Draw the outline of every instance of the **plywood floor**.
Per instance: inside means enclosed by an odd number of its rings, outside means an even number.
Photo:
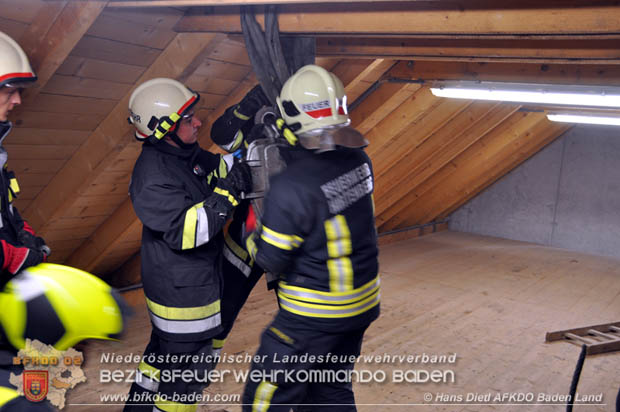
[[[455,364],[359,362],[356,369],[386,372],[387,380],[382,383],[359,383],[355,385],[358,411],[374,411],[431,410],[436,411],[564,411],[566,406],[528,405],[485,405],[462,404],[469,394],[486,395],[532,393],[536,401],[539,395],[567,394],[580,348],[564,342],[544,343],[545,332],[620,320],[620,260],[584,254],[526,243],[454,232],[442,232],[424,237],[383,246],[380,254],[382,281],[382,316],[369,328],[364,341],[363,354],[392,355],[458,355]],[[101,352],[141,354],[151,329],[141,302],[125,340],[119,343],[94,343],[85,347],[87,382],[76,387],[67,396],[67,411],[117,411],[123,408],[114,405],[98,406],[101,394],[126,393],[129,385],[124,383],[99,383],[99,369],[133,369],[135,364],[101,364]],[[602,394],[603,398],[599,405],[576,405],[574,411],[613,411],[620,382],[620,353],[587,357],[579,386],[579,393],[586,395]],[[243,311],[224,349],[229,354],[254,353],[260,332],[275,313],[276,305],[272,295],[266,292],[262,280]],[[455,383],[396,383],[392,377],[395,370],[453,371]],[[211,394],[242,394],[242,385],[229,378],[225,383],[212,384],[206,391]],[[226,364],[219,368],[244,370],[248,364]],[[202,405],[200,411],[217,411],[222,406]],[[224,407],[231,412],[241,410],[238,405]],[[439,393],[452,401],[439,401]]]

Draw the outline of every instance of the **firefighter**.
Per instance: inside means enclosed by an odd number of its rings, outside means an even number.
[[[12,128],[12,124],[8,119],[9,112],[17,105],[21,104],[21,89],[35,83],[37,78],[24,51],[13,39],[0,31],[0,246],[0,285],[2,289],[21,270],[38,264],[44,261],[51,251],[44,240],[36,235],[31,227],[22,218],[13,203],[19,192],[19,187],[14,173],[8,169],[7,161],[8,155],[2,144]],[[34,405],[18,395],[8,381],[9,371],[13,369],[12,364],[15,349],[3,338],[0,342],[0,410],[49,410],[46,404]]]
[[[219,354],[231,329],[240,311],[252,290],[265,270],[255,263],[243,246],[244,231],[243,226],[248,214],[250,206],[250,201],[244,199],[235,210],[231,223],[225,228],[224,235],[223,264],[224,284],[222,302],[222,320],[223,330],[213,341],[214,353]],[[251,133],[255,126],[254,117],[261,107],[269,105],[269,101],[258,84],[237,104],[230,107],[214,122],[211,131],[211,139],[221,148],[230,153],[234,153],[247,147],[252,138]]]
[[[130,194],[136,214],[143,224],[141,255],[142,265],[141,271],[146,301],[153,329],[143,360],[139,365],[136,380],[132,385],[126,411],[145,409],[156,410],[195,411],[203,388],[208,383],[203,380],[181,378],[164,380],[164,374],[175,370],[190,371],[190,375],[202,377],[211,367],[212,338],[222,331],[220,307],[222,285],[220,259],[223,241],[222,228],[240,200],[241,192],[251,189],[251,177],[247,165],[233,162],[232,156],[222,157],[202,150],[197,142],[197,134],[201,124],[194,111],[199,95],[174,79],[156,78],[141,84],[132,94],[129,101],[130,121],[136,127],[136,137],[145,142],[135,165],[130,186]],[[179,402],[172,399],[186,399]]]
[[[273,321],[263,333],[251,376],[263,376],[258,380],[250,379],[246,385],[243,397],[243,411],[288,411],[290,405],[309,404],[311,410],[356,411],[351,381],[331,380],[322,383],[308,382],[300,371],[321,370],[333,373],[352,370],[360,350],[365,329],[379,316],[378,253],[374,221],[373,192],[373,175],[371,161],[362,149],[368,143],[359,132],[349,127],[345,92],[341,81],[331,73],[316,65],[308,65],[301,68],[285,82],[277,102],[282,118],[277,122],[290,136],[293,132],[304,154],[287,163],[285,171],[271,179],[270,188],[264,200],[264,214],[257,229],[248,236],[245,243],[250,254],[264,270],[279,274],[277,292],[280,308]],[[284,359],[294,359],[297,354],[299,361],[287,363]]]
[[[32,85],[36,82],[37,78],[29,63],[28,59],[21,47],[11,38],[4,33],[0,32],[0,166],[1,170],[0,195],[0,243],[2,247],[0,251],[0,260],[2,272],[0,283],[3,285],[20,270],[35,265],[44,261],[51,251],[42,238],[37,236],[32,228],[22,218],[13,203],[19,192],[19,187],[14,173],[8,169],[7,161],[8,155],[2,143],[12,128],[12,124],[8,119],[9,112],[17,105],[21,104],[21,88]]]

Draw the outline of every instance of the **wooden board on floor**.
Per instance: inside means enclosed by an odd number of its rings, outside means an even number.
[[[380,264],[382,280],[382,315],[366,332],[362,354],[383,356],[419,355],[418,362],[380,361],[359,361],[356,370],[383,371],[388,375],[385,383],[356,383],[354,387],[359,411],[407,411],[420,406],[421,410],[444,411],[537,411],[564,410],[562,406],[537,405],[519,406],[485,406],[440,400],[473,394],[523,393],[567,395],[580,348],[563,342],[545,343],[545,332],[620,320],[620,260],[502,239],[446,231],[419,238],[406,240],[382,246],[380,252]],[[138,314],[131,320],[128,335],[119,343],[92,343],[85,348],[87,382],[70,391],[66,403],[100,403],[100,394],[127,393],[129,385],[125,383],[99,383],[99,372],[102,368],[133,369],[136,363],[101,364],[101,353],[141,354],[150,334],[150,327],[145,308],[139,295],[130,297]],[[261,279],[248,300],[224,348],[227,354],[252,354],[256,349],[260,334],[277,309],[273,294],[267,292]],[[620,353],[587,357],[577,392],[583,395],[602,395],[602,405],[576,406],[575,410],[612,411],[620,381],[618,373]],[[395,383],[392,375],[404,370],[453,371],[455,383]],[[211,385],[206,391],[211,394],[241,394],[244,386],[231,380]],[[423,355],[456,355],[456,362],[439,364],[423,362]],[[220,370],[243,370],[249,366],[245,363],[219,365]],[[121,411],[121,406],[89,406],[89,411]],[[197,410],[204,412],[218,410],[223,406],[203,405]],[[68,405],[66,412],[80,411],[83,406]],[[224,407],[231,412],[241,411],[238,405]],[[434,399],[430,402],[424,399],[428,392]]]

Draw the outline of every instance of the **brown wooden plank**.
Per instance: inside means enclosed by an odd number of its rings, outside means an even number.
[[[348,37],[317,38],[317,55],[342,58],[386,58],[408,60],[452,60],[493,62],[500,61],[510,62],[569,63],[601,63],[616,64],[620,63],[620,51],[617,46],[620,38],[571,38],[567,36],[558,39],[536,38],[506,38],[502,39],[474,38],[369,38],[348,36]]]
[[[205,76],[194,74],[188,78],[185,84],[189,87],[198,92],[221,95],[227,95],[231,92],[238,86],[239,82],[234,80],[229,80],[218,78],[211,76]]]
[[[0,17],[0,30],[10,36],[11,38],[19,40],[19,39],[28,28],[28,23],[13,20],[2,17]]]
[[[395,164],[379,177],[375,178],[376,213],[385,219],[384,211],[396,203],[409,192],[443,167],[482,136],[491,130],[516,111],[519,107],[502,104],[495,104],[487,102],[474,102],[469,108],[448,122],[427,141],[413,150],[405,153],[406,160]]]
[[[114,19],[132,22],[138,25],[154,27],[161,30],[171,30],[184,14],[184,11],[169,7],[155,8],[143,9],[145,8],[115,8],[108,6],[104,12],[106,16]]]
[[[35,146],[27,145],[20,145],[6,144],[2,146],[8,151],[10,160],[33,159],[58,159],[62,160],[68,158],[77,150],[78,146],[56,145],[39,145]]]
[[[14,144],[33,145],[48,144],[71,145],[80,145],[89,137],[89,132],[64,129],[37,129],[22,127],[15,127],[4,141],[4,144]]]
[[[115,224],[102,224],[97,231],[92,234],[89,238],[71,257],[67,262],[68,265],[78,267],[88,271],[93,269],[101,260],[106,258],[109,251],[123,238],[123,234],[130,229],[132,225],[142,226],[140,222],[136,217],[131,202],[124,202],[110,217],[108,221]]]
[[[499,8],[496,2],[485,0],[461,1],[448,2],[402,2],[371,4],[317,4],[281,5],[278,9],[279,30],[284,33],[337,33],[412,34],[550,34],[617,33],[620,19],[620,10],[614,2],[564,1],[543,4],[530,0],[510,0],[502,2]],[[180,32],[191,31],[240,32],[239,7],[218,7],[205,9],[192,7],[184,18],[180,20],[175,29]],[[262,9],[257,8],[257,20],[263,25]]]
[[[76,96],[72,96],[44,93],[40,93],[35,100],[27,104],[18,106],[13,112],[28,111],[39,112],[62,113],[87,114],[106,114],[110,112],[116,103],[115,100],[99,98],[91,98]]]
[[[134,84],[143,73],[146,67],[106,61],[74,56],[69,56],[58,70],[57,74],[71,75],[86,78],[105,80],[121,83],[125,83]]]
[[[356,76],[352,79],[348,80],[345,88],[345,92],[349,103],[354,101],[362,94],[389,69],[396,63],[394,61],[385,59],[378,59],[373,61],[367,61],[366,67]]]
[[[372,159],[376,179],[381,177],[384,173],[398,163],[402,163],[412,165],[408,154],[425,143],[437,133],[442,127],[469,107],[472,102],[468,100],[454,99],[441,99],[436,106],[435,106],[422,116],[418,118],[401,133],[393,139],[381,150],[375,153]]]
[[[55,173],[62,167],[65,162],[65,159],[21,159],[18,161],[8,163],[9,170],[13,170],[18,176],[24,173]]]
[[[45,5],[43,1],[39,0],[26,1],[20,0],[0,0],[0,7],[3,17],[25,23],[31,23],[40,11]]]
[[[251,66],[223,62],[211,59],[207,59],[198,67],[194,73],[195,75],[206,76],[210,76],[227,80],[240,81],[245,78],[252,70]]]
[[[103,80],[82,78],[74,76],[54,75],[49,81],[43,91],[52,94],[62,94],[76,96],[119,100],[128,92],[131,87],[129,84],[119,83]]]
[[[422,86],[414,83],[398,83],[382,82],[375,91],[365,98],[363,102],[353,110],[350,114],[352,125],[354,127],[363,134],[365,134],[379,123],[384,118],[393,111]]]
[[[517,113],[505,122],[506,128],[498,128],[479,140],[460,156],[452,162],[452,166],[434,176],[416,190],[420,197],[414,203],[404,204],[406,211],[385,222],[381,227],[385,230],[411,225],[415,222],[428,222],[452,210],[457,205],[464,203],[513,167],[525,160],[550,140],[556,138],[557,134],[550,136],[549,129],[565,131],[567,126],[555,124],[550,126],[544,115],[539,113]]]
[[[414,121],[429,110],[441,100],[433,96],[428,88],[424,87],[417,91],[397,108],[376,125],[373,129],[366,133],[366,137],[370,143],[366,151],[371,158],[380,150]]]
[[[60,113],[38,112],[27,111],[17,114],[16,125],[24,125],[24,127],[32,128],[55,129],[53,128],[63,129],[93,131],[106,116],[106,114],[86,113]]]
[[[451,80],[495,81],[564,84],[620,85],[620,68],[616,65],[597,65],[541,64],[450,62],[415,61],[415,62],[401,62],[391,70],[392,76],[399,78],[430,80],[440,79]]]
[[[239,43],[228,39],[218,45],[215,49],[210,57],[214,60],[249,66],[252,66],[243,43]]]
[[[81,39],[77,44],[71,53],[72,56],[82,57],[138,66],[147,67],[151,66],[160,54],[161,50],[132,44],[85,35]]]
[[[169,29],[159,29],[154,26],[137,24],[134,22],[117,18],[104,12],[99,17],[88,30],[87,34],[91,36],[152,48],[163,50],[175,36],[177,34]]]
[[[18,182],[22,191],[27,192],[27,188],[34,187],[44,187],[53,177],[53,175],[49,173],[23,173],[17,176]],[[11,153],[10,149],[8,153]],[[11,154],[11,158],[13,157]]]
[[[33,23],[20,39],[24,44],[31,63],[38,76],[38,81],[36,85],[25,92],[22,98],[23,102],[33,101],[43,89],[53,75],[83,35],[105,6],[106,2],[97,0],[86,2],[68,2],[60,11],[60,2],[50,2]],[[46,41],[41,43],[42,36]]]

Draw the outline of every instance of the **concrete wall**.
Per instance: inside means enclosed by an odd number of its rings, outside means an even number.
[[[583,125],[575,127],[495,183],[452,214],[449,227],[453,230],[526,241],[602,255],[620,257],[620,127]]]

